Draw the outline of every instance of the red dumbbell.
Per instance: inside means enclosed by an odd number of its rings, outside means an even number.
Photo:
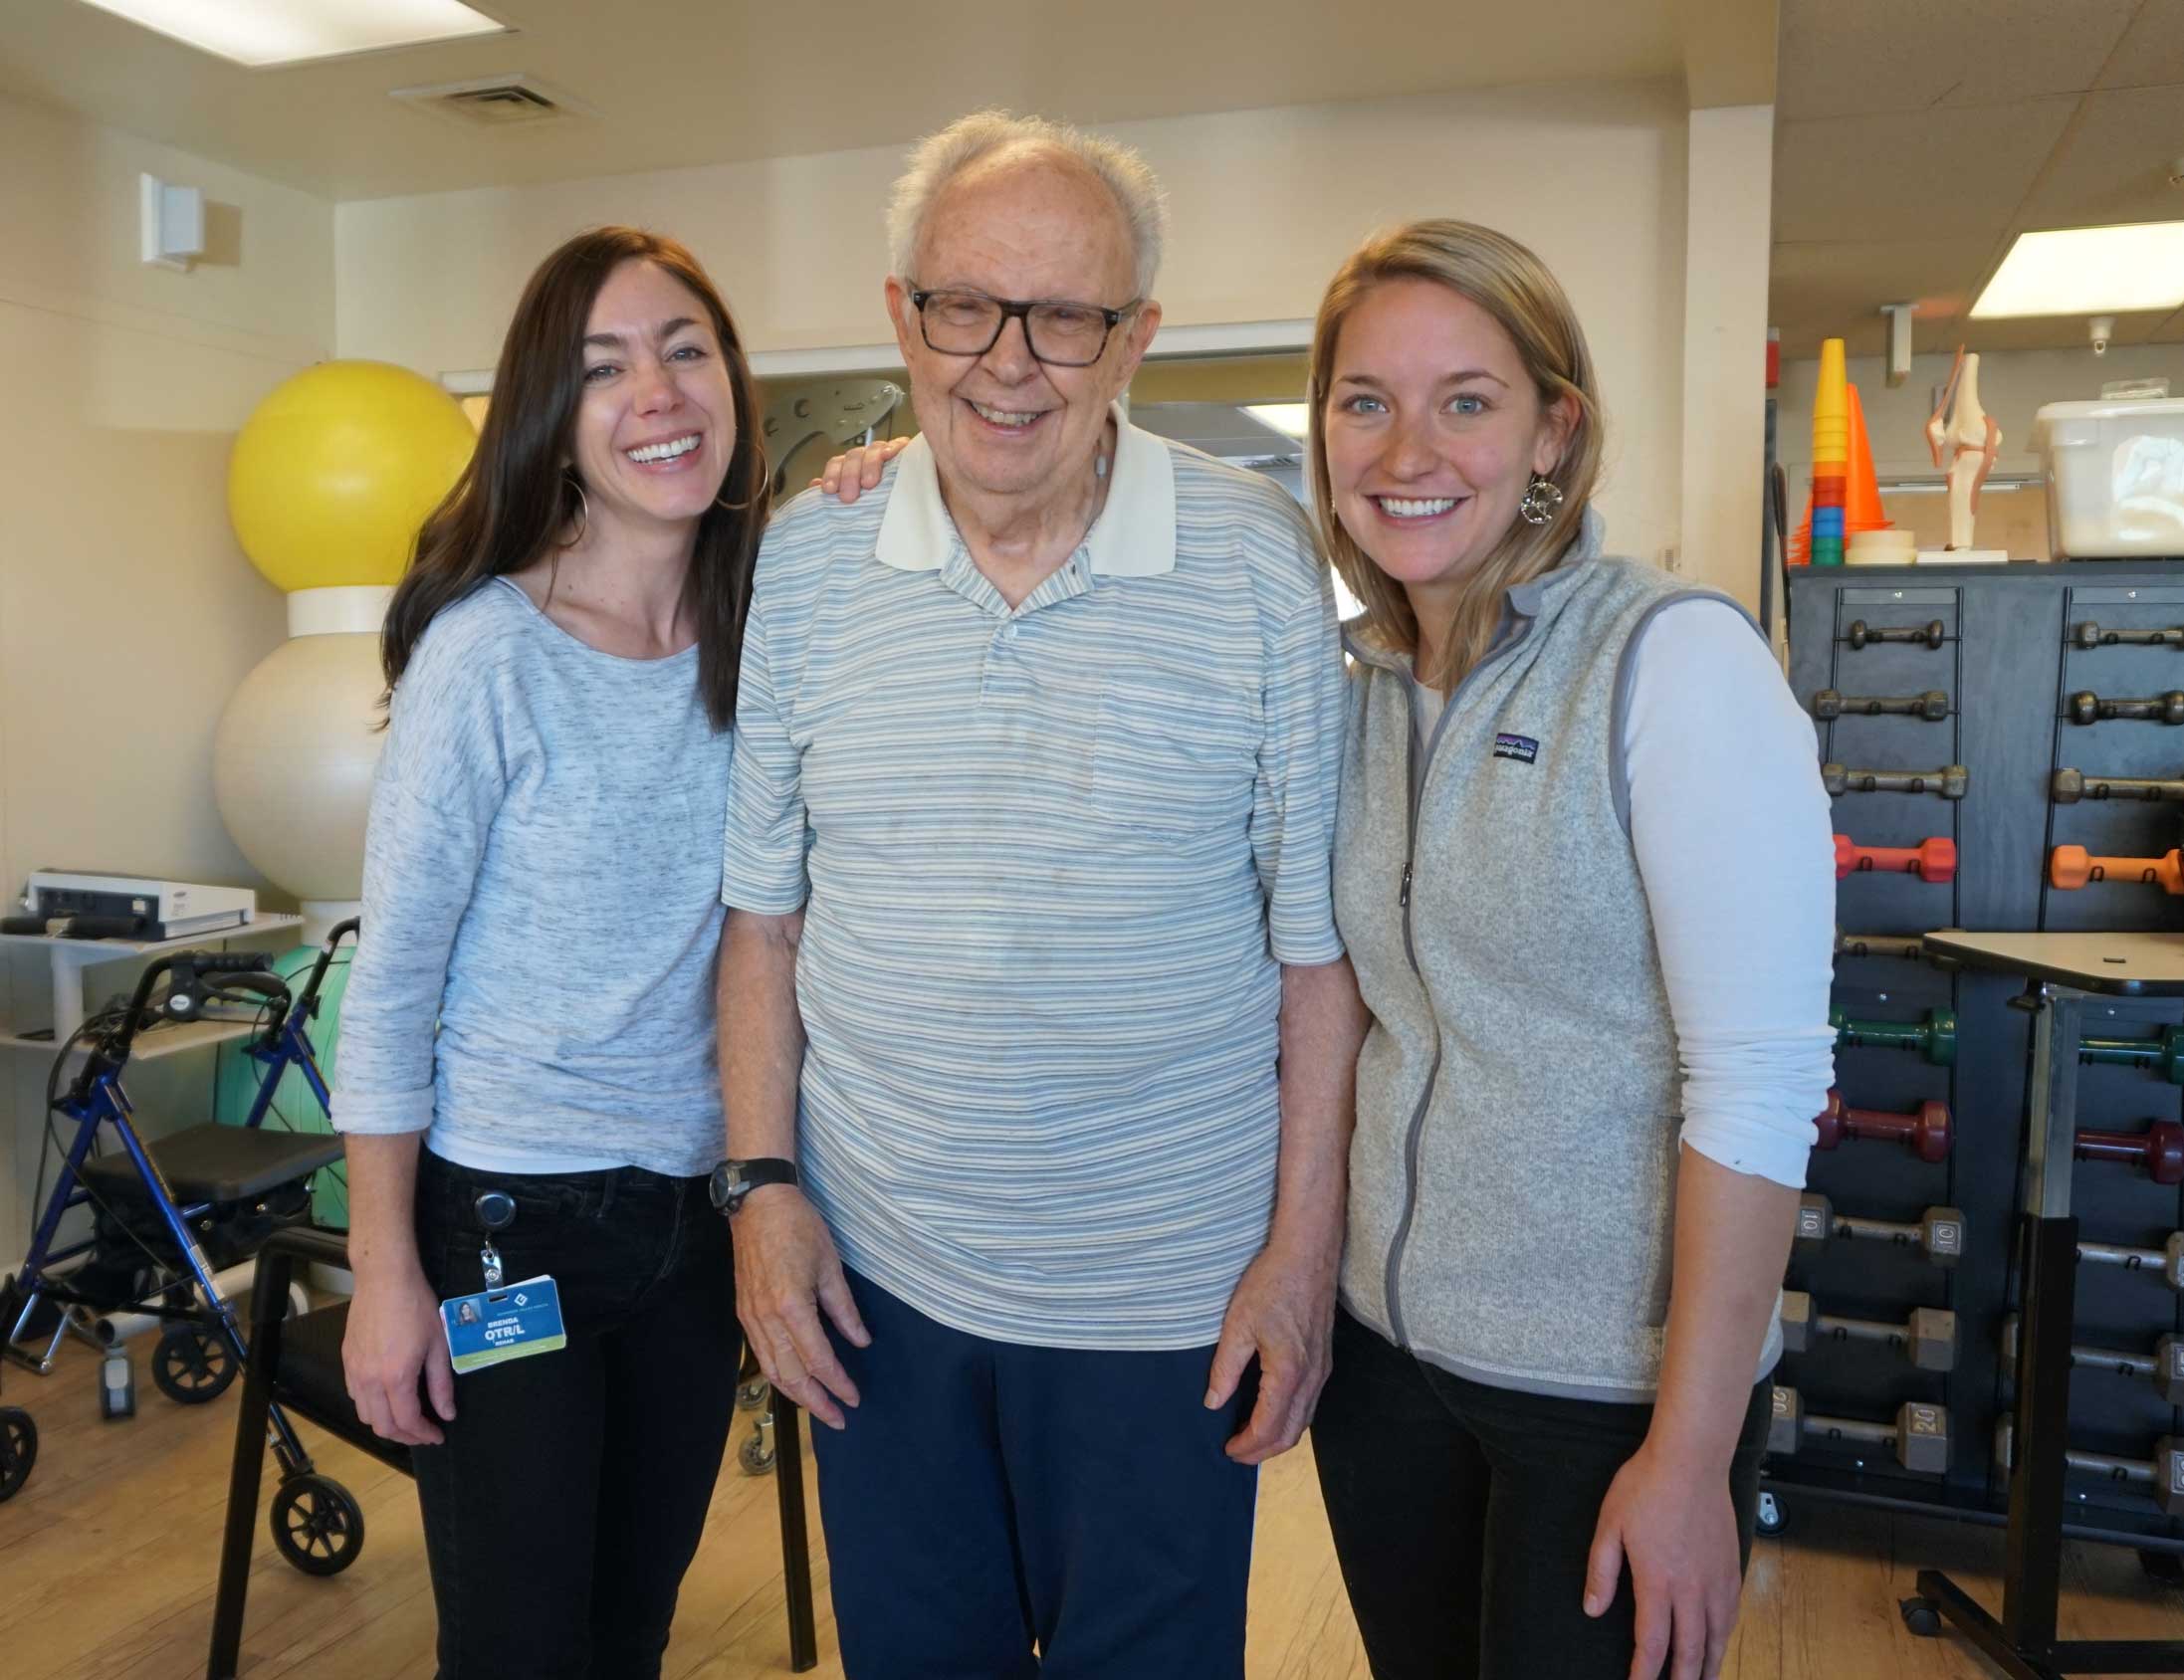
[[[2075,1155],[2078,1159],[2116,1161],[2141,1166],[2155,1182],[2165,1185],[2184,1183],[2184,1124],[2156,1120],[2143,1135],[2080,1130],[2075,1136]]]
[[[2084,847],[2061,845],[2054,850],[2051,860],[2051,884],[2059,890],[2077,890],[2092,882],[2120,882],[2160,886],[2170,896],[2184,896],[2184,860],[2175,849],[2158,858],[2093,857]]]
[[[1922,1160],[1939,1163],[1948,1156],[1953,1139],[1951,1114],[1946,1104],[1931,1100],[1923,1101],[1916,1110],[1901,1113],[1847,1107],[1839,1090],[1831,1089],[1823,1112],[1814,1120],[1818,1131],[1817,1150],[1834,1151],[1845,1138],[1898,1143],[1907,1147]]]
[[[1953,841],[1944,837],[1929,837],[1914,848],[1868,847],[1856,845],[1847,835],[1834,835],[1838,880],[1856,872],[1914,873],[1923,881],[1937,884],[1951,882],[1957,867],[1957,851]]]

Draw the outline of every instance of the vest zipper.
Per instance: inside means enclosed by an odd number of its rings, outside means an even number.
[[[1422,768],[1417,761],[1419,738],[1415,708],[1408,688],[1403,696],[1406,717],[1408,816],[1407,851],[1399,891],[1405,951],[1414,975],[1425,989],[1414,942],[1411,899],[1422,796],[1447,723],[1467,688],[1515,650],[1530,633],[1534,621],[1526,617],[1504,643],[1491,650],[1449,695],[1426,745]],[[1384,1277],[1384,1292],[1392,1338],[1398,1346],[1408,1348],[1409,1340],[1402,1312],[1400,1282],[1401,1266],[1417,1211],[1419,1163],[1423,1128],[1442,1058],[1438,1018],[1433,1020],[1434,1054],[1406,1137],[1404,1207],[1391,1243]]]

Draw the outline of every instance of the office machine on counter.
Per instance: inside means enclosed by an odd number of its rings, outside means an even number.
[[[86,938],[120,938],[151,942],[190,938],[246,926],[256,918],[256,894],[253,890],[117,875],[42,870],[31,873],[21,904],[26,915],[0,920],[0,933]]]

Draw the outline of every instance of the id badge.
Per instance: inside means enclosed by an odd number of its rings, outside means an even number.
[[[555,1282],[549,1276],[541,1275],[509,1286],[444,1300],[440,1312],[454,1371],[460,1374],[518,1359],[564,1349],[566,1339]]]

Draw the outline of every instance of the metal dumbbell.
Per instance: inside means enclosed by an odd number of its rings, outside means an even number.
[[[1782,1324],[1786,1351],[1804,1354],[1820,1341],[1848,1341],[1869,1343],[1901,1353],[1914,1368],[1946,1372],[1956,1366],[1957,1335],[1956,1314],[1944,1309],[1914,1308],[1905,1323],[1899,1324],[1838,1316],[1816,1311],[1810,1294],[1800,1291],[1784,1291],[1782,1298]]]
[[[1903,1113],[1850,1107],[1844,1103],[1840,1091],[1831,1088],[1825,1109],[1815,1118],[1817,1150],[1833,1151],[1846,1139],[1891,1142],[1908,1147],[1922,1161],[1939,1162],[1947,1157],[1952,1144],[1952,1121],[1947,1105],[1930,1099],[1921,1103],[1916,1110]]]
[[[2105,646],[2127,645],[2184,647],[2184,628],[2154,629],[2104,629],[2095,622],[2081,622],[2073,626],[2072,639],[2079,649],[2092,649]]]
[[[1844,640],[1855,650],[1877,644],[1909,644],[1920,645],[1939,650],[1946,642],[1946,628],[1942,621],[1934,620],[1922,626],[1869,626],[1862,620],[1855,620],[1848,626]]]
[[[2090,883],[2111,882],[2160,886],[2170,895],[2184,895],[2184,859],[2176,849],[2158,858],[2107,857],[2090,855],[2084,847],[2059,845],[2051,856],[2050,883],[2059,890],[2079,890]]]
[[[2143,1488],[2161,1509],[2172,1516],[2184,1516],[2184,1442],[2165,1435],[2154,1442],[2152,1459],[2140,1460],[2067,1449],[2064,1462],[2072,1470]],[[2015,1469],[2015,1419],[2007,1416],[1998,1422],[1995,1432],[1995,1460],[2005,1472]]]
[[[1894,1246],[1916,1248],[1933,1264],[1953,1267],[1963,1255],[1966,1221],[1961,1210],[1950,1206],[1929,1206],[1916,1224],[1886,1221],[1837,1213],[1826,1195],[1808,1192],[1801,1196],[1796,1227],[1796,1240],[1801,1247],[1819,1249],[1836,1240],[1884,1241]]]
[[[1847,716],[1908,716],[1930,721],[1945,721],[1949,715],[1948,697],[1943,691],[1929,690],[1917,695],[1898,697],[1850,697],[1828,688],[1815,694],[1812,704],[1813,716],[1826,722]]]
[[[2087,776],[2077,768],[2058,768],[2051,778],[2051,797],[2056,804],[2074,804],[2082,800],[2114,800],[2151,802],[2184,801],[2184,779],[2143,778]]]
[[[1950,765],[1929,771],[1893,771],[1851,769],[1839,763],[1829,762],[1822,766],[1824,787],[1831,796],[1839,797],[1849,793],[1896,792],[1916,794],[1934,794],[1950,800],[1963,798],[1968,790],[1968,770],[1962,765]]]
[[[2070,696],[2066,702],[2065,717],[2073,723],[2082,727],[2113,720],[2157,722],[2169,726],[2184,725],[2184,691],[2172,691],[2159,696],[2142,699],[2104,699],[2089,691],[2080,691]]]
[[[2149,1380],[2166,1404],[2184,1406],[2184,1338],[2172,1334],[2161,1337],[2152,1353],[2143,1355],[2120,1350],[2075,1345],[2069,1351],[2073,1369],[2097,1369]],[[2020,1355],[2020,1319],[2015,1313],[2004,1318],[2001,1337],[2001,1357],[2006,1374],[2015,1371]]]
[[[1834,839],[1838,880],[1856,873],[1910,873],[1933,885],[1952,881],[1958,864],[1955,842],[1945,837],[1929,837],[1913,848],[1859,846],[1845,835],[1837,834]]]
[[[2109,1265],[2130,1271],[2143,1271],[2157,1277],[2176,1293],[2184,1293],[2184,1232],[2172,1232],[2159,1250],[2095,1242],[2081,1242],[2076,1246],[2079,1263]]]
[[[1837,1049],[1863,1047],[1915,1050],[1931,1063],[1941,1066],[1951,1065],[1955,1058],[1957,1018],[1952,1010],[1930,1010],[1920,1022],[1896,1022],[1850,1018],[1840,1007],[1830,1010],[1829,1024],[1838,1032]]]
[[[2184,1182],[2184,1126],[2169,1121],[2156,1121],[2142,1134],[2081,1130],[2075,1135],[2074,1154],[2077,1159],[2121,1162],[2138,1166],[2157,1183],[2167,1185]]]
[[[1777,1385],[1772,1388],[1772,1408],[1767,1449],[1768,1453],[1793,1457],[1808,1440],[1846,1441],[1888,1447],[1901,1467],[1919,1474],[1941,1475],[1947,1471],[1949,1459],[1948,1414],[1937,1404],[1909,1401],[1899,1407],[1892,1423],[1806,1413],[1798,1390]]]
[[[2080,1040],[2078,1058],[2081,1063],[2138,1067],[2156,1072],[2171,1084],[2184,1085],[2184,1027],[2171,1026],[2150,1039],[2121,1039],[2089,1037]]]

